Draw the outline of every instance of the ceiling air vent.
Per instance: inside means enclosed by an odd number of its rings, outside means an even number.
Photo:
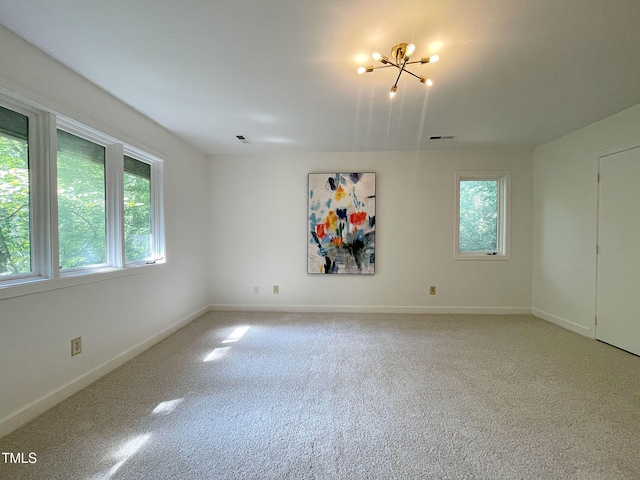
[[[452,135],[447,135],[443,136],[432,136],[428,138],[431,140],[450,140],[454,138],[454,136]]]
[[[246,144],[251,144],[251,141],[246,137],[242,135],[237,135],[236,137],[241,143]]]

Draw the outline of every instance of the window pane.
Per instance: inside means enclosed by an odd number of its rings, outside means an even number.
[[[464,252],[497,252],[498,224],[498,180],[460,180],[460,187],[459,251]]]
[[[64,269],[106,263],[105,183],[105,148],[94,143],[58,129],[58,154],[57,159],[58,181],[58,203],[60,268]]]
[[[4,108],[0,106],[0,276],[29,273],[31,269],[29,180],[28,145],[28,117]]]
[[[124,156],[124,221],[125,243],[125,261],[131,261],[148,259],[151,255],[151,184],[150,165],[127,156]]]

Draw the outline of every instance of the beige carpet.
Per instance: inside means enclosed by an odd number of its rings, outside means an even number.
[[[367,479],[527,479],[595,479],[640,478],[640,358],[528,316],[391,315],[342,314],[209,313],[11,435],[0,439],[0,452],[36,453],[36,464],[5,464],[0,456],[0,479]]]

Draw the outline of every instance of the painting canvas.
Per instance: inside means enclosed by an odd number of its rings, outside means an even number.
[[[375,231],[376,227],[375,206],[375,173],[309,173],[308,222],[308,274],[374,274],[375,266]]]

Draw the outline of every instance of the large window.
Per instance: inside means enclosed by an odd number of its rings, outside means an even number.
[[[91,281],[91,274],[116,274],[128,267],[164,262],[164,244],[162,194],[162,161],[149,153],[71,120],[22,101],[0,95],[0,299],[57,287],[58,279],[66,278],[65,285]]]
[[[456,172],[456,212],[455,259],[485,260],[490,259],[509,259],[509,205],[510,171],[495,171],[493,172]]]
[[[105,156],[105,147],[58,129],[57,136],[57,153],[59,257],[60,268],[63,269],[106,264],[107,259],[106,254]]]
[[[31,272],[30,207],[29,148],[29,141],[28,116],[0,106],[0,276],[19,275]]]

